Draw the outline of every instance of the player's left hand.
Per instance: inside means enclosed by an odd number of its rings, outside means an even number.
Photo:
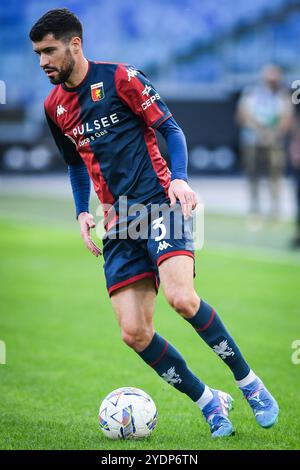
[[[190,187],[186,181],[179,179],[175,179],[171,181],[168,193],[170,200],[171,204],[169,205],[174,206],[176,203],[177,198],[180,202],[181,206],[184,217],[187,218],[191,216],[191,212],[197,205],[197,198],[195,193]]]

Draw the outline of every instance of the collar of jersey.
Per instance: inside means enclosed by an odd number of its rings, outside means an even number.
[[[85,86],[87,79],[91,71],[91,61],[88,60],[88,69],[85,76],[81,82],[75,87],[67,87],[64,82],[61,85],[64,90],[68,92],[76,92],[78,91]]]

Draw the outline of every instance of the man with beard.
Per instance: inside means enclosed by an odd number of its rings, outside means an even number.
[[[233,427],[227,415],[232,406],[232,398],[226,393],[210,388],[191,372],[180,353],[154,330],[153,319],[157,289],[160,281],[169,304],[175,309],[231,370],[238,386],[247,400],[259,425],[269,428],[277,421],[278,405],[263,383],[250,368],[232,337],[213,308],[198,296],[194,288],[194,249],[190,227],[187,223],[181,237],[173,236],[175,222],[184,225],[184,218],[191,220],[191,212],[196,206],[196,195],[187,183],[187,151],[185,137],[163,100],[144,74],[131,65],[96,62],[85,59],[82,49],[82,25],[73,13],[65,9],[48,11],[33,27],[30,33],[34,51],[40,56],[40,65],[55,86],[45,101],[45,110],[48,123],[58,147],[68,166],[81,235],[88,249],[97,257],[102,252],[91,240],[90,231],[95,225],[93,217],[89,212],[90,178],[99,199],[104,207],[106,234],[103,241],[104,268],[108,292],[121,329],[123,341],[129,346],[166,381],[188,396],[197,404],[210,427],[212,437],[223,437],[233,434]],[[124,237],[124,220],[121,215],[120,201],[125,195],[129,205],[142,204],[152,217],[152,205],[160,204],[159,216],[149,223],[147,238]],[[159,151],[154,129],[158,130],[166,140],[171,161],[172,173]],[[167,228],[166,222],[169,218],[171,225]]]

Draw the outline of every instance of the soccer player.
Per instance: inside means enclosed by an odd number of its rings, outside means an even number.
[[[168,302],[223,361],[231,370],[238,386],[249,404],[259,425],[265,428],[270,427],[276,422],[279,409],[275,400],[247,363],[236,343],[225,327],[216,311],[195,292],[193,281],[194,273],[194,250],[189,230],[184,230],[182,237],[174,237],[172,229],[176,224],[191,220],[191,212],[197,205],[196,197],[187,180],[187,149],[184,135],[159,94],[143,73],[130,65],[90,61],[84,57],[82,49],[82,25],[76,16],[67,9],[54,9],[42,16],[31,29],[30,34],[34,51],[39,57],[41,67],[55,86],[45,101],[46,117],[54,139],[68,167],[81,235],[88,249],[97,257],[102,251],[91,241],[90,230],[96,225],[89,211],[90,179],[105,211],[106,235],[103,240],[104,268],[108,292],[120,326],[123,341],[165,380],[190,397],[200,408],[214,438],[231,435],[234,431],[228,415],[233,401],[230,395],[207,386],[189,369],[181,354],[154,330],[153,319],[157,289],[160,281]],[[123,217],[120,199],[125,196],[130,207],[138,203],[147,209],[147,222],[154,204],[160,204],[162,208],[158,217],[147,226],[147,237],[136,238],[127,236],[129,222],[135,221],[134,216]],[[171,172],[159,151],[154,129],[162,134],[166,141],[171,161]],[[173,210],[169,231],[166,226],[166,221]]]

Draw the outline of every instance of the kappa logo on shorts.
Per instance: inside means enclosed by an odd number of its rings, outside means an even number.
[[[157,252],[158,253],[160,251],[167,249],[169,247],[173,247],[173,246],[165,241],[161,242],[160,241],[158,247]]]

